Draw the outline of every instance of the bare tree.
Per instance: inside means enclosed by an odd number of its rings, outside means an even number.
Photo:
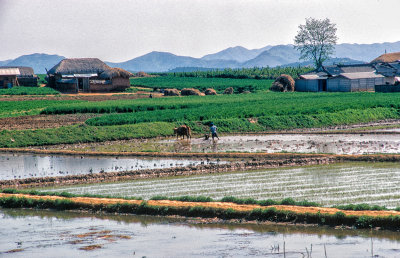
[[[316,69],[319,69],[324,61],[328,59],[334,52],[335,45],[338,39],[336,35],[336,24],[333,23],[327,18],[323,20],[320,20],[312,18],[308,18],[305,25],[299,25],[299,29],[298,33],[295,37],[294,42],[294,48],[300,51],[300,59],[307,60],[311,60],[314,62]]]

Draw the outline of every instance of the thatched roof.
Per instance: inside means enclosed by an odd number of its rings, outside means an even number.
[[[30,77],[34,76],[34,72],[33,68],[29,67],[21,66],[3,66],[0,68],[17,68],[19,70],[20,74],[19,73],[18,77]]]
[[[384,54],[378,57],[371,61],[371,63],[381,63],[381,62],[385,63],[394,62],[400,60],[400,52],[393,52],[395,53],[390,53]]]
[[[71,58],[67,59],[64,59],[61,61],[51,69],[49,70],[49,74],[69,75],[76,74],[95,74],[99,75],[99,77],[103,79],[107,79],[117,77],[129,78],[132,74],[120,68],[112,68],[99,59],[97,58]]]

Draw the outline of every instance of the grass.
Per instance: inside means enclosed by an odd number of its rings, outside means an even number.
[[[274,80],[239,79],[223,78],[209,78],[187,77],[161,76],[159,77],[135,78],[131,78],[130,82],[132,86],[136,86],[161,89],[170,88],[182,89],[185,88],[194,88],[198,89],[203,92],[208,88],[214,88],[217,92],[222,93],[226,88],[230,87],[234,88],[234,93],[240,93],[246,91],[254,92],[262,90],[268,90]]]
[[[169,123],[155,122],[157,123],[144,123],[136,125],[127,125],[107,127],[95,127],[82,125],[78,126],[68,126],[57,128],[12,131],[6,130],[0,131],[0,147],[13,147],[36,146],[54,144],[76,143],[85,142],[98,142],[110,140],[119,140],[135,138],[146,138],[172,135],[173,131],[174,125]]]
[[[15,86],[15,87],[8,89],[0,89],[0,95],[57,95],[61,93],[51,88],[45,87],[29,87],[19,86]]]
[[[76,100],[38,100],[10,101],[0,101],[0,118],[21,116],[28,115],[39,115],[43,109],[44,109],[59,105],[72,105],[82,101]]]
[[[103,211],[101,212],[139,214],[154,215],[177,215],[189,217],[196,217],[230,219],[239,219],[265,221],[295,223],[302,223],[335,226],[349,226],[357,228],[377,228],[393,230],[400,230],[400,216],[377,217],[361,216],[354,216],[346,215],[342,212],[338,212],[332,215],[328,214],[314,213],[297,213],[289,211],[282,211],[275,208],[255,209],[248,211],[237,211],[233,209],[223,209],[204,207],[199,206],[191,207],[161,206],[151,206],[145,200],[140,204],[117,203],[109,205],[95,204],[86,204],[74,202],[70,200],[63,200],[33,199],[22,197],[15,197],[14,196],[0,198],[0,207],[7,208],[30,208],[45,209],[68,210],[88,210],[94,212]]]

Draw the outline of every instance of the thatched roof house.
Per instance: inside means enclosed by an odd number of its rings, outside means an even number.
[[[369,63],[375,64],[376,63],[389,63],[393,62],[400,61],[400,52],[395,52],[393,53],[386,53],[376,58]]]
[[[121,91],[129,87],[130,87],[129,79],[133,74],[120,68],[112,68],[110,67],[100,60],[96,58],[73,58],[69,59],[65,59],[61,61],[51,69],[48,72],[48,81],[50,86],[58,90],[66,92],[100,92]]]
[[[20,75],[20,73],[19,69],[15,68],[4,67],[0,67],[0,88],[10,88],[16,85],[17,85],[17,75]]]
[[[19,70],[20,74],[18,75],[17,76],[17,84],[15,84],[21,86],[36,87],[37,85],[38,79],[37,75],[34,74],[34,72],[33,68],[29,67],[21,66],[7,66],[4,68],[14,68]]]

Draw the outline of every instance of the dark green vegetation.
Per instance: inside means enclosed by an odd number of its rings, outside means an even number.
[[[48,108],[53,106],[62,105],[67,105],[77,103],[81,101],[77,100],[30,100],[20,101],[0,101],[0,118],[5,117],[11,117],[29,115],[38,115],[44,108]]]
[[[194,133],[202,134],[208,131],[208,125],[212,120],[218,127],[220,132],[255,132],[286,129],[320,127],[359,123],[400,118],[400,94],[368,93],[302,93],[296,92],[288,93],[261,92],[254,94],[242,94],[211,96],[168,97],[162,98],[126,100],[115,100],[91,102],[87,101],[44,100],[36,101],[6,101],[0,102],[0,117],[39,114],[47,114],[104,113],[103,116],[92,118],[86,121],[86,126],[70,126],[57,129],[13,131],[6,131],[0,132],[0,146],[22,146],[63,143],[87,142],[123,139],[172,135],[172,127],[185,123],[192,127]],[[121,125],[134,125],[143,128],[151,128],[151,133],[127,133],[130,129]],[[164,127],[154,127],[152,123],[163,122]]]
[[[194,88],[198,89],[203,92],[208,88],[213,88],[219,93],[223,92],[226,88],[231,87],[233,88],[235,93],[241,93],[245,91],[253,92],[267,90],[272,84],[273,80],[268,80],[242,79],[220,78],[211,78],[189,77],[160,76],[160,77],[135,78],[131,78],[130,81],[132,86],[146,87],[156,89],[176,88],[180,90],[186,88]]]
[[[45,78],[46,78],[47,74],[37,74],[38,78],[38,85],[40,86],[42,84],[47,84],[47,82]]]
[[[0,89],[0,95],[56,95],[61,93],[51,88],[45,87],[31,87],[18,86],[8,89]]]
[[[112,140],[119,140],[135,138],[146,138],[171,135],[173,132],[174,125],[172,124],[160,122],[154,123],[146,123],[134,125],[127,125],[108,127],[98,127],[82,125],[80,126],[67,126],[58,128],[54,128],[31,130],[22,130],[14,131],[4,130],[0,131],[0,147],[12,147],[35,146],[54,144],[86,142],[98,142]]]
[[[280,67],[268,68],[270,67],[259,68],[255,67],[255,68],[228,69],[220,70],[215,69],[207,71],[184,72],[170,73],[159,74],[159,75],[181,77],[189,77],[212,78],[223,78],[246,79],[269,79],[274,80],[282,74],[286,74],[290,75],[295,79],[301,74],[311,71],[314,68],[306,67]]]
[[[74,202],[71,200],[56,200],[38,199],[38,200],[22,197],[13,197],[0,197],[0,207],[7,208],[33,208],[46,209],[69,210],[77,209],[84,210],[88,210],[93,212],[100,211],[114,213],[147,214],[145,215],[177,215],[191,217],[196,217],[230,219],[239,219],[265,221],[295,223],[300,223],[315,224],[333,226],[349,226],[357,228],[374,228],[378,227],[382,229],[396,230],[400,230],[400,216],[377,217],[363,216],[348,216],[341,212],[338,212],[332,215],[317,213],[306,213],[304,214],[287,211],[277,210],[276,208],[254,209],[251,211],[237,211],[233,209],[221,209],[197,206],[193,207],[159,206],[151,206],[145,200],[140,204],[118,203],[109,205],[97,204],[85,204]],[[15,190],[6,190],[2,192],[10,192],[15,193]],[[72,197],[66,193],[60,196]]]

